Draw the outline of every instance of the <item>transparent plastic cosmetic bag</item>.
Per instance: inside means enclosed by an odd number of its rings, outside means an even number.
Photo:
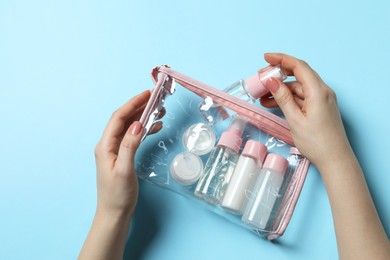
[[[153,69],[152,76],[155,86],[140,120],[144,127],[143,140],[136,154],[136,172],[139,177],[158,186],[175,192],[193,201],[193,207],[206,208],[237,224],[271,240],[282,236],[291,218],[309,168],[310,162],[295,148],[287,122],[280,117],[258,106],[244,101],[240,95],[232,95],[186,76],[164,65]],[[162,125],[163,127],[156,133],[150,134]]]

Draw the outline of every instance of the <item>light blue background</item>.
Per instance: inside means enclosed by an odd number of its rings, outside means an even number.
[[[351,143],[364,170],[369,187],[386,231],[390,235],[390,202],[389,139],[390,87],[389,83],[390,39],[390,1],[384,1],[213,1],[62,1],[21,1],[1,0],[0,8],[0,259],[75,259],[88,232],[94,213],[96,201],[95,172],[93,150],[111,113],[129,98],[145,89],[153,88],[148,72],[158,64],[170,64],[173,68],[219,88],[226,86],[238,79],[253,74],[257,69],[266,65],[262,58],[263,52],[285,52],[306,60],[338,94],[339,105]],[[275,243],[271,243],[206,211],[176,194],[141,183],[139,202],[134,221],[135,228],[127,245],[126,259],[334,259],[338,257],[331,213],[326,191],[317,170],[311,168],[294,215],[284,237]]]

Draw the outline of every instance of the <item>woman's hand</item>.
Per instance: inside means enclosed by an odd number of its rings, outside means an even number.
[[[142,137],[142,125],[138,121],[150,97],[150,91],[146,91],[133,98],[112,114],[112,116],[104,131],[103,136],[96,146],[95,151],[97,170],[97,188],[98,198],[96,214],[91,228],[80,254],[79,259],[122,259],[131,219],[137,202],[138,194],[138,182],[134,168],[134,157]],[[153,132],[158,131],[161,125],[157,125]]]
[[[260,101],[263,106],[271,108],[279,106],[285,115],[290,127],[294,142],[300,152],[304,155],[319,168],[329,161],[336,157],[345,155],[345,152],[351,152],[350,147],[339,112],[335,93],[324,83],[320,77],[308,64],[303,61],[284,54],[274,53],[276,54],[264,54],[265,60],[272,65],[280,65],[283,70],[290,76],[295,76],[296,81],[284,83],[274,77],[266,82],[266,87],[270,90],[272,97],[264,97]]]
[[[335,93],[325,84],[317,73],[308,66],[305,62],[284,54],[265,54],[265,60],[272,65],[279,65],[290,76],[295,76],[296,81],[285,83],[273,78],[266,83],[266,87],[271,91],[273,97],[263,97],[260,102],[267,107],[274,107],[279,106],[283,112],[290,126],[293,139],[300,152],[316,165],[320,172],[326,188],[331,205],[340,259],[390,259],[390,244],[376,211],[366,184],[363,173],[348,141],[338,109]]]
[[[113,113],[100,140],[96,146],[95,151],[97,171],[98,212],[100,210],[116,213],[121,213],[126,212],[130,217],[133,213],[137,202],[138,194],[138,182],[134,168],[134,159],[135,153],[140,143],[142,135],[142,125],[138,121],[150,96],[150,91],[145,91],[130,100],[120,108]]]

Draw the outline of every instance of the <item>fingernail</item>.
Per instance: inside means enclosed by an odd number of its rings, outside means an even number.
[[[133,135],[138,135],[140,132],[142,128],[142,124],[140,122],[136,121],[135,122],[134,121],[130,127],[130,133]]]
[[[272,93],[276,93],[278,90],[280,86],[278,81],[274,78],[269,78],[266,82],[265,87],[269,89],[271,92]]]

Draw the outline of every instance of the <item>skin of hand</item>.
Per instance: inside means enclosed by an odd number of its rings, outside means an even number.
[[[91,228],[80,254],[79,259],[122,259],[131,219],[137,202],[138,194],[138,182],[134,168],[134,159],[135,153],[140,143],[142,135],[142,125],[138,121],[150,97],[150,91],[146,91],[133,98],[112,114],[111,118],[108,123],[100,140],[95,148],[95,152],[97,172],[97,208],[94,220]],[[152,132],[157,132],[162,125],[157,125]]]
[[[149,97],[149,92],[145,92],[137,96],[113,113],[101,139],[95,147],[95,153],[97,173],[98,209],[114,212],[119,212],[126,211],[131,215],[134,211],[138,196],[138,181],[134,169],[134,158],[136,150],[140,143],[142,126],[139,122],[134,120],[139,119],[145,104]]]
[[[278,65],[290,76],[295,76],[295,81],[284,83],[276,78],[269,79],[266,83],[266,87],[270,90],[271,94],[260,99],[262,105],[269,108],[278,107],[282,110],[289,124],[294,141],[299,151],[317,166],[327,190],[332,211],[340,259],[390,259],[390,244],[376,211],[366,184],[363,173],[348,141],[338,109],[336,95],[323,81],[320,77],[306,62],[281,53],[270,53],[264,55],[265,60],[273,66]]]
[[[289,56],[281,54],[265,54],[266,61],[273,65],[280,65],[288,76],[295,76],[296,80],[285,84],[276,78],[271,78],[266,84],[272,94],[272,99],[268,96],[261,99],[260,101],[263,106],[271,108],[279,106],[285,115],[290,127],[294,142],[300,152],[319,168],[321,167],[321,163],[326,163],[330,156],[337,157],[343,155],[350,147],[338,109],[336,96],[333,90],[326,85],[315,71],[311,69],[307,63]]]

